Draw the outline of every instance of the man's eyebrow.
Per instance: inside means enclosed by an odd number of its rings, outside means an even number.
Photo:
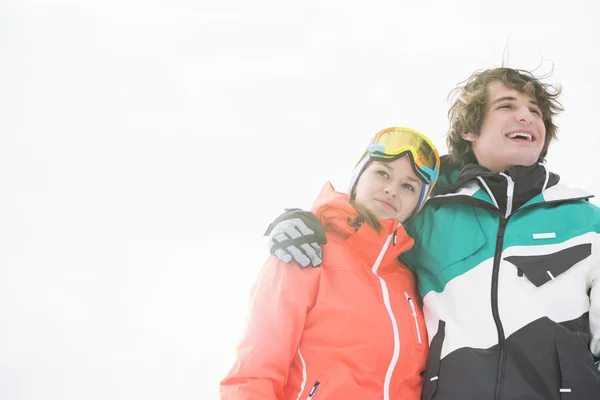
[[[491,103],[492,105],[503,101],[515,101],[518,99],[512,96],[504,96],[495,100]],[[539,107],[539,103],[535,100],[533,99],[528,102]]]

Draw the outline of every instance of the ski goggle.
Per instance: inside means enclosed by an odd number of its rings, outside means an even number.
[[[405,155],[409,156],[417,174],[427,185],[437,180],[439,173],[440,158],[436,148],[428,138],[420,133],[408,128],[398,127],[392,127],[384,130],[376,134],[367,149],[368,154],[372,160],[383,161],[391,161]]]

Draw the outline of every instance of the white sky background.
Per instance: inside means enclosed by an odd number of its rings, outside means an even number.
[[[4,400],[61,399],[217,399],[218,383],[232,365],[235,346],[242,332],[249,289],[268,253],[263,232],[270,221],[286,207],[308,207],[328,179],[343,191],[353,166],[372,134],[388,126],[409,126],[428,134],[444,153],[449,91],[476,69],[500,66],[504,57],[508,66],[554,73],[547,81],[563,84],[565,113],[558,119],[561,139],[550,148],[549,165],[565,182],[600,194],[597,166],[600,131],[598,124],[600,8],[597,1],[504,1],[487,8],[478,1],[419,1],[360,2],[312,0],[294,3],[271,0],[243,1],[61,1],[11,2],[0,6],[0,133],[0,398]]]

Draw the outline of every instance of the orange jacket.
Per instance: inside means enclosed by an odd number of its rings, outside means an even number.
[[[357,213],[348,201],[348,195],[336,192],[327,184],[314,204],[312,210],[326,228],[328,242],[324,248],[321,268],[301,268],[285,264],[274,257],[269,258],[252,290],[249,317],[233,368],[221,383],[221,400],[320,400],[415,400],[420,398],[422,383],[420,372],[424,370],[427,348],[426,330],[413,275],[397,258],[399,254],[411,248],[414,242],[396,221],[382,221],[383,231],[379,235],[368,225],[355,226]]]

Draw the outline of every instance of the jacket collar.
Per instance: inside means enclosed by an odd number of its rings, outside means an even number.
[[[559,183],[560,176],[549,171],[544,163],[537,163],[531,166],[519,166],[511,167],[502,173],[493,172],[484,167],[477,164],[468,164],[461,168],[458,164],[452,164],[447,155],[442,157],[440,179],[435,188],[432,196],[437,199],[445,198],[452,202],[449,198],[455,196],[468,197],[489,203],[502,211],[506,210],[509,188],[512,184],[511,209],[515,210],[525,205],[547,202],[564,201],[589,198],[594,196],[589,193],[577,189],[573,189]]]

